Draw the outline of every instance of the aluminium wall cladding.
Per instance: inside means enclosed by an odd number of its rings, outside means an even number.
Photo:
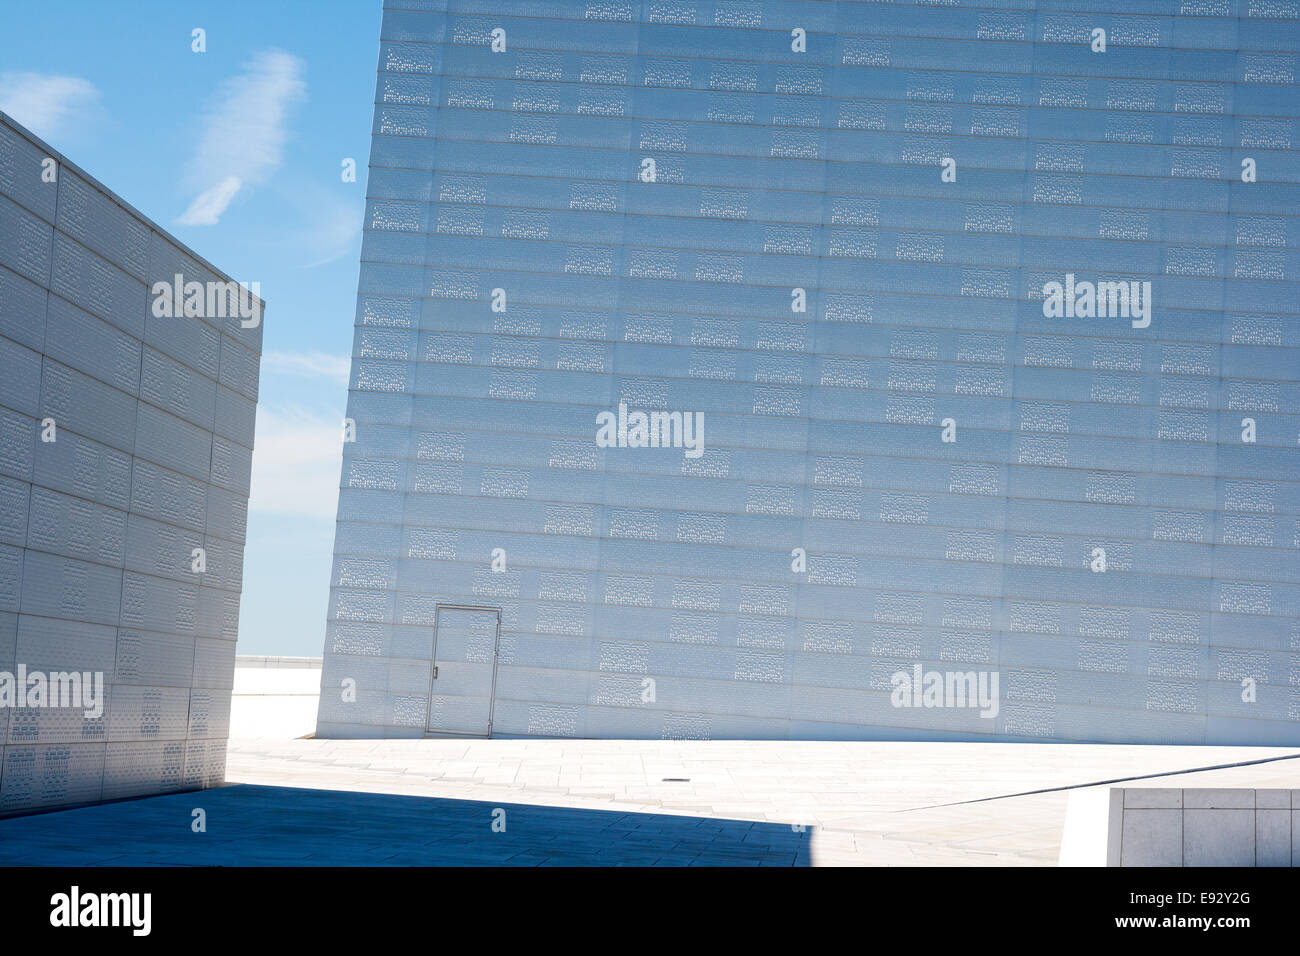
[[[181,273],[188,282],[227,279],[7,117],[0,116],[0,671],[99,671],[108,683],[103,717],[87,720],[81,709],[0,708],[0,813],[207,786],[223,781],[257,393],[261,328],[241,328],[238,319],[156,318],[149,309],[152,283]],[[206,572],[191,573],[191,553],[200,546],[206,553]],[[57,182],[42,181],[45,159],[56,162]],[[44,419],[55,420],[54,442],[42,440]]]
[[[985,0],[978,5],[744,0],[389,0],[384,9],[349,401],[357,441],[345,445],[318,733],[337,736],[421,735],[459,691],[429,679],[436,604],[492,605],[503,610],[493,732],[506,735],[739,738],[913,738],[1300,744],[1300,493],[1297,18],[1296,0]],[[706,452],[598,446],[594,416],[618,406],[703,413]],[[1152,319],[1047,317],[1045,284],[1079,280],[1151,282]],[[894,707],[893,674],[984,670],[1000,678],[996,718],[962,707]],[[462,640],[447,653],[483,656]]]

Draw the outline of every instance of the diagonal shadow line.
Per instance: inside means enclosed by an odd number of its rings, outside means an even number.
[[[1086,783],[1064,785],[1014,793],[898,810],[891,812],[900,813],[965,805],[1008,799],[1019,797],[1078,789],[1201,772],[1251,766],[1281,761],[1300,759],[1300,753],[1228,763],[1102,780]]]

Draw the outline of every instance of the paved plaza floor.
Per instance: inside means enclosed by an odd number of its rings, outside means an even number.
[[[985,743],[522,740],[275,740],[258,738],[231,740],[226,787],[0,820],[0,864],[101,865],[1055,865],[1070,791],[1139,779],[1145,787],[1300,788],[1300,751],[1284,748],[989,744]],[[195,809],[203,809],[206,832],[192,831]]]

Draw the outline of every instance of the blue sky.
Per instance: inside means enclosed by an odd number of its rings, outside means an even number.
[[[6,3],[0,35],[0,107],[201,255],[239,281],[258,281],[267,306],[239,641],[239,653],[320,655],[326,617],[348,362],[351,343],[381,5],[378,0],[319,0],[269,3],[264,0],[190,0],[186,2],[48,0],[42,3]],[[344,158],[356,160],[356,182],[345,183],[340,174]],[[191,51],[193,29],[206,32],[206,53]]]

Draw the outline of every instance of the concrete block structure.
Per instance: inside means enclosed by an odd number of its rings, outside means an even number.
[[[1300,867],[1300,790],[1249,788],[1126,788],[1080,790],[1071,793],[1060,857],[1062,866],[1191,867]]]
[[[985,4],[557,0],[552,3],[388,0],[383,15],[348,409],[356,440],[345,443],[318,735],[973,740],[1294,745],[1300,743],[1300,258],[1300,101],[1294,96],[1300,29],[1284,4],[1145,2],[1123,14],[1105,3]]]
[[[246,322],[236,308],[212,310],[206,294],[196,316],[157,306],[159,283],[198,282],[220,296],[231,280],[6,116],[0,114],[0,541],[0,680],[8,675],[10,696],[0,698],[0,814],[207,786],[222,783],[236,642],[261,342],[260,301],[246,300],[258,322]],[[52,692],[55,674],[74,674],[103,684],[99,707],[61,706]],[[51,681],[48,697],[35,695],[36,673]]]

